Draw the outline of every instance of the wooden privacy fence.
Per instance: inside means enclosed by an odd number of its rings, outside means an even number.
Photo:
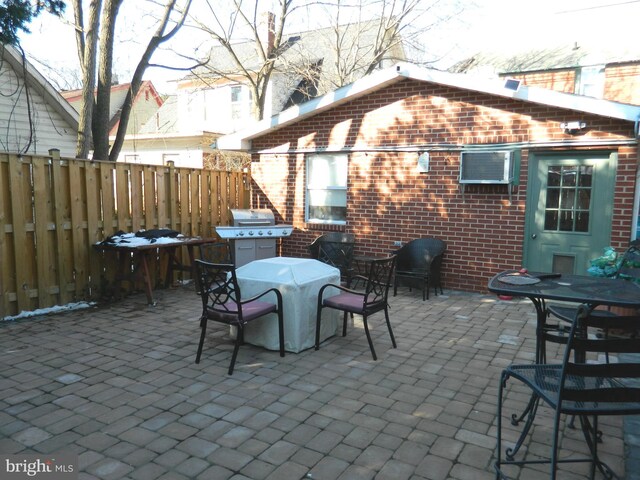
[[[106,282],[104,257],[91,246],[118,231],[135,232],[142,229],[169,228],[190,236],[215,237],[215,226],[229,224],[229,208],[248,208],[248,200],[243,173],[133,164],[0,153],[0,318],[47,307],[97,299]]]

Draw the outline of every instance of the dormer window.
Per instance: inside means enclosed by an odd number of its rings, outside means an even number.
[[[602,98],[604,91],[605,68],[602,64],[597,66],[582,67],[577,71],[575,92],[582,95],[598,98]]]

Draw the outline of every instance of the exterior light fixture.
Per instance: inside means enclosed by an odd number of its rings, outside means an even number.
[[[560,123],[560,126],[564,133],[571,134],[575,134],[579,133],[586,128],[586,123],[579,121],[572,121]]]
[[[419,154],[417,162],[417,171],[420,173],[428,173],[429,171],[429,161],[430,157],[428,152],[423,152]]]

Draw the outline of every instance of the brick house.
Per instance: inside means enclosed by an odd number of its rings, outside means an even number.
[[[279,221],[294,224],[295,234],[282,241],[282,255],[307,256],[306,245],[325,231],[344,231],[356,234],[356,254],[383,255],[394,249],[394,243],[433,235],[448,243],[443,270],[445,287],[473,291],[486,291],[487,278],[499,271],[523,265],[532,270],[585,274],[590,259],[600,255],[605,245],[623,249],[635,236],[637,209],[638,122],[640,107],[505,82],[427,70],[402,63],[258,123],[248,129],[219,139],[217,147],[252,152],[252,207],[274,209]]]
[[[640,51],[636,45],[620,45],[613,52],[601,45],[591,46],[574,44],[550,48],[524,51],[512,56],[507,56],[485,52],[476,54],[457,63],[449,70],[457,73],[490,72],[504,78],[513,78],[521,80],[524,85],[544,88],[568,93],[572,93],[629,104],[640,105]]]

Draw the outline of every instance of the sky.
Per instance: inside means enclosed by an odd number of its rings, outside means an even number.
[[[425,37],[425,42],[439,60],[434,66],[445,68],[464,58],[482,51],[505,54],[511,54],[528,49],[568,45],[586,46],[596,44],[619,50],[634,49],[640,54],[636,31],[640,14],[640,0],[538,0],[534,1],[502,0],[467,0],[463,13]],[[30,26],[31,34],[21,35],[22,46],[31,57],[66,71],[77,69],[76,46],[72,27],[49,15],[43,15]],[[128,82],[143,48],[141,40],[147,38],[153,30],[136,10],[141,0],[126,0],[119,18],[119,36],[125,39],[125,44],[116,51],[115,67],[121,82]],[[185,75],[179,72],[150,68],[144,78],[152,80],[161,93],[170,93],[175,85],[168,80]],[[192,32],[183,31],[175,38],[182,49],[191,50],[194,45]],[[195,9],[201,4],[203,0],[194,0]],[[69,5],[67,15],[72,16],[72,10]],[[266,5],[270,0],[259,0]]]

